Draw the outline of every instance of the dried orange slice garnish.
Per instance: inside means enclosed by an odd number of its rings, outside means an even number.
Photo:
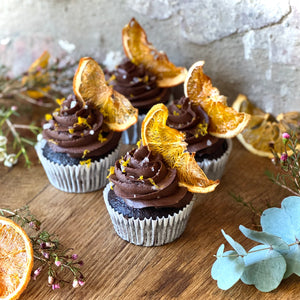
[[[122,33],[122,38],[124,51],[127,57],[136,65],[143,64],[147,70],[157,76],[157,85],[160,87],[171,87],[183,83],[186,77],[187,72],[186,68],[182,67],[177,67],[172,63],[168,59],[167,55],[158,50],[154,48],[152,44],[148,42],[146,33],[137,21],[133,17],[128,24],[123,28]]]
[[[274,156],[271,151],[271,149],[280,155],[285,150],[282,138],[282,134],[290,130],[294,130],[299,137],[300,131],[300,112],[291,112],[278,115],[276,119],[269,114],[264,112],[249,101],[245,95],[239,94],[232,106],[238,111],[245,112],[251,114],[251,118],[249,123],[245,129],[237,136],[238,140],[242,143],[247,150],[257,155],[271,158]],[[292,154],[292,150],[287,150],[288,155]],[[300,144],[296,147],[300,150]]]
[[[212,86],[212,83],[209,77],[203,73],[203,69],[204,61],[198,61],[189,68],[187,77],[184,83],[184,94],[194,103],[201,106],[203,108],[210,118],[209,134],[221,138],[230,138],[234,137],[242,131],[247,125],[250,119],[249,115],[242,112],[238,112],[232,108],[227,106],[225,97],[219,94],[219,90]]]
[[[34,86],[36,85],[41,86],[40,91],[34,90],[27,90],[26,93],[30,98],[36,99],[44,97],[46,92],[47,93],[50,89],[49,80],[49,76],[46,71],[44,74],[41,71],[41,69],[45,69],[48,67],[48,63],[50,56],[49,52],[48,51],[44,51],[40,57],[33,62],[27,71],[28,75],[24,76],[23,77],[21,82],[23,86],[25,85]]]
[[[143,145],[147,145],[149,150],[161,154],[166,162],[171,168],[175,168],[177,171],[180,186],[185,186],[190,191],[196,193],[207,193],[213,191],[219,183],[219,181],[209,180],[195,160],[194,155],[187,152],[187,145],[185,141],[185,135],[177,130],[167,126],[166,123],[168,116],[168,108],[163,104],[158,104],[153,106],[147,114],[142,124],[141,132]]]
[[[31,277],[31,272],[33,265],[33,251],[30,239],[21,227],[8,218],[0,217],[0,299],[18,299],[27,286],[28,283]]]
[[[87,103],[92,103],[99,108],[104,117],[105,122],[111,130],[118,131],[123,131],[125,130],[137,122],[138,116],[138,110],[133,107],[128,99],[113,89],[113,87],[107,85],[103,71],[96,61],[88,57],[80,59],[79,65],[73,80],[73,91],[77,98]]]

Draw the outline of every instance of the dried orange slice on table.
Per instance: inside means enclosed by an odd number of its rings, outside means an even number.
[[[162,52],[157,50],[152,44],[148,42],[146,33],[137,21],[133,17],[130,22],[123,28],[122,33],[122,39],[124,51],[127,57],[136,65],[143,64],[148,71],[157,76],[157,85],[160,87],[172,87],[184,82],[187,72],[186,68],[182,67],[177,67],[172,63],[169,60],[166,54]]]
[[[92,103],[99,108],[104,117],[105,122],[111,130],[118,131],[123,131],[125,130],[137,122],[138,116],[138,110],[133,107],[128,99],[121,94],[114,90],[112,86],[108,86],[105,79],[105,76],[101,68],[96,61],[89,57],[85,57],[80,59],[79,65],[73,80],[73,90],[77,98],[87,103]]]
[[[31,272],[33,265],[33,251],[30,239],[21,227],[8,218],[0,217],[0,299],[10,300],[19,298],[21,294],[25,289],[31,277]]]
[[[293,130],[300,136],[300,112],[289,112],[278,115],[276,119],[271,115],[262,111],[249,101],[245,95],[240,94],[232,105],[237,111],[246,112],[251,114],[251,119],[248,125],[237,137],[247,150],[257,155],[271,158],[274,156],[271,151],[271,146],[275,152],[281,155],[285,148],[282,138],[282,133]],[[293,151],[287,150],[289,156]],[[300,150],[300,144],[296,147]]]
[[[188,153],[184,134],[174,129],[167,126],[166,123],[168,116],[168,108],[163,104],[158,104],[153,106],[147,114],[142,124],[141,132],[143,145],[146,145],[151,151],[161,154],[166,162],[171,168],[175,168],[177,171],[180,186],[185,186],[190,192],[199,193],[207,193],[213,191],[219,183],[219,181],[209,180],[197,163],[194,158],[194,154]]]
[[[251,116],[243,112],[238,112],[231,107],[228,107],[226,103],[226,98],[220,94],[217,88],[213,87],[211,80],[203,71],[204,61],[199,61],[192,65],[188,72],[188,74],[184,83],[184,94],[194,103],[201,106],[208,115],[210,119],[210,124],[208,130],[211,135],[221,138],[230,138],[234,137],[242,131],[247,125]]]

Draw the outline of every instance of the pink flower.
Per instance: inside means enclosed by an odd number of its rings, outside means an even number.
[[[57,289],[61,288],[60,287],[59,283],[55,283],[57,284],[52,284],[52,288],[53,290]]]
[[[289,139],[290,137],[290,135],[289,134],[285,132],[285,133],[282,134],[282,138],[285,139]]]
[[[61,266],[61,262],[62,261],[58,260],[58,258],[56,258],[55,263],[56,266],[59,267]]]
[[[70,257],[74,260],[78,259],[78,255],[76,254],[74,254]]]
[[[286,153],[283,153],[281,156],[280,160],[283,162],[287,160],[287,156],[288,157]]]
[[[11,107],[12,112],[13,111],[17,111],[18,107],[14,105],[14,106]]]
[[[78,280],[79,285],[82,286],[86,283],[82,280]]]

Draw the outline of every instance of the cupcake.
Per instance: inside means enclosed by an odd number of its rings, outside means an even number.
[[[160,246],[171,242],[180,237],[186,227],[192,209],[194,193],[206,193],[214,190],[218,183],[208,179],[197,164],[186,150],[182,141],[183,134],[159,122],[167,117],[168,110],[162,103],[153,107],[146,116],[142,126],[142,139],[145,146],[141,146],[128,152],[110,168],[109,178],[110,182],[103,191],[104,200],[116,233],[123,239],[133,244],[145,246]],[[155,131],[153,135],[147,135],[157,124],[162,130]],[[170,133],[173,138],[169,143],[165,143],[166,134]],[[151,138],[156,140],[156,144],[152,143]],[[174,154],[170,152],[175,150]]]
[[[185,134],[185,140],[187,144],[187,150],[191,153],[195,153],[195,159],[208,178],[215,180],[221,178],[232,149],[232,141],[229,139],[218,138],[209,134],[208,130],[210,122],[209,117],[200,105],[193,104],[188,97],[183,97],[180,99],[175,101],[170,105],[168,107],[169,114],[167,122],[167,125],[180,131]]]
[[[170,62],[165,54],[158,51],[147,41],[147,37],[145,31],[134,18],[123,28],[122,34],[123,46],[127,58],[112,71],[110,72],[108,82],[113,86],[115,90],[122,94],[129,99],[133,106],[139,110],[139,120],[135,125],[123,133],[122,139],[125,144],[135,144],[140,138],[140,134],[141,124],[146,114],[152,106],[158,103],[167,103],[170,98],[171,92],[170,88],[183,83],[187,72],[185,68],[177,67]]]
[[[124,129],[136,122],[137,116],[129,120],[130,112],[118,123],[116,119],[120,120],[120,116],[114,116],[113,122],[108,114],[112,111],[116,102],[120,111],[122,104],[119,100],[125,101],[124,97],[118,98],[118,94],[106,85],[104,75],[100,67],[95,61],[90,58],[84,58],[80,60],[78,69],[74,77],[74,95],[70,95],[65,99],[58,100],[59,107],[51,114],[46,115],[46,121],[43,125],[42,139],[36,146],[37,153],[51,184],[62,191],[80,193],[95,191],[105,186],[107,182],[106,174],[109,167],[119,156],[121,131],[113,130],[119,128]],[[102,72],[102,75],[93,83],[89,78],[95,78]],[[131,106],[127,99],[126,107]],[[109,97],[109,93],[113,93],[114,97]],[[85,97],[87,92],[89,98]],[[107,99],[112,99],[109,103]],[[80,86],[79,90],[76,86]]]

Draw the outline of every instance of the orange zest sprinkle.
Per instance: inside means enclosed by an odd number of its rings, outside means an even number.
[[[154,181],[152,178],[148,178],[148,179],[153,186],[157,189],[159,189],[159,187]]]
[[[84,150],[82,158],[86,158],[84,157],[91,151],[87,149],[85,150]]]
[[[62,104],[65,100],[65,98],[60,98],[62,99],[57,98],[56,101],[57,104],[61,106]]]
[[[115,174],[115,167],[114,166],[110,166],[109,171],[108,169],[109,173],[106,178],[108,178],[112,175]]]
[[[87,165],[87,167],[90,167],[91,163],[91,159],[87,159],[89,160],[80,161],[80,165]]]
[[[53,118],[51,114],[45,114],[45,120],[48,121],[52,120],[52,118]]]
[[[102,143],[106,141],[107,139],[108,138],[104,138],[101,132],[99,132],[98,139],[98,141]]]

